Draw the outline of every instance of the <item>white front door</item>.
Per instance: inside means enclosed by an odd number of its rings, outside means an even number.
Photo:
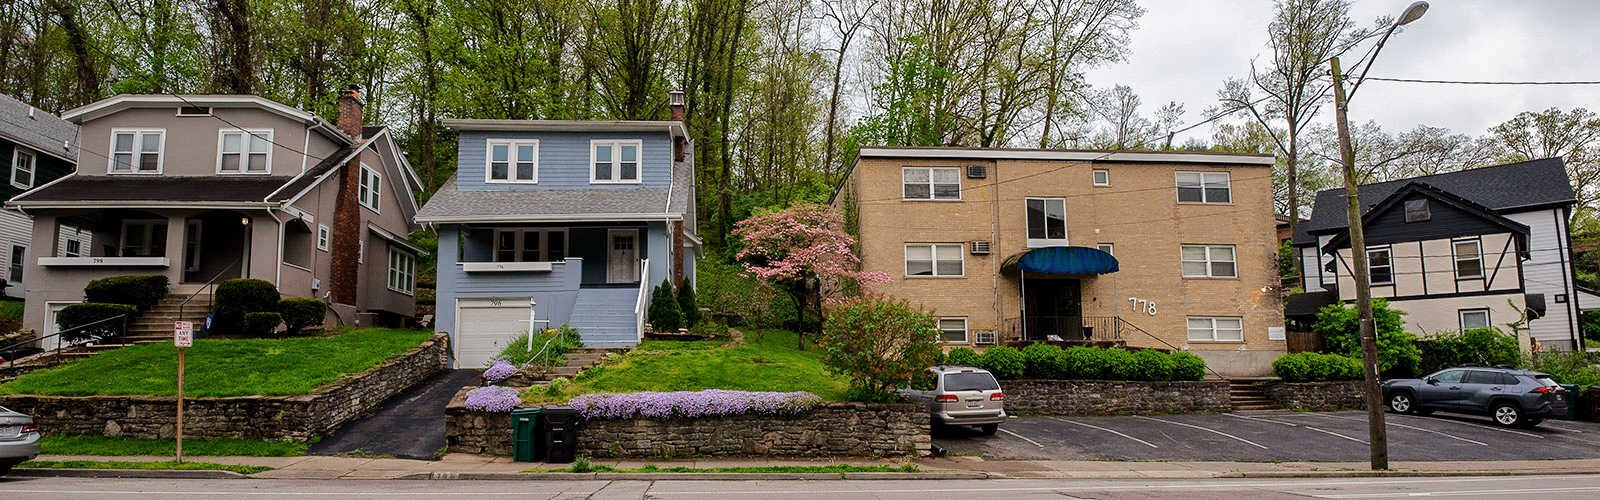
[[[639,231],[635,229],[612,229],[608,231],[607,283],[632,283],[639,281],[639,263],[638,259]]]

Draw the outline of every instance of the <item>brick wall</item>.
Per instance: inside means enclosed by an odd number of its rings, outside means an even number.
[[[288,397],[259,396],[185,399],[185,436],[304,440],[325,435],[344,423],[372,412],[385,400],[447,367],[447,339],[441,335],[426,341],[416,348],[373,369],[337,381],[313,394]],[[127,396],[93,396],[85,397],[8,395],[0,397],[0,405],[29,414],[50,434],[84,434],[146,438],[169,438],[175,434],[176,403],[173,397]]]
[[[1131,381],[1069,380],[1011,380],[1004,383],[1006,409],[1011,413],[1026,415],[1094,416],[1109,415],[1226,412],[1232,410],[1229,394],[1229,384],[1225,381],[1183,381],[1161,382]]]
[[[1314,382],[1276,382],[1268,383],[1263,386],[1263,392],[1278,405],[1286,409],[1316,411],[1328,411],[1364,408],[1361,393],[1361,381],[1346,381]]]

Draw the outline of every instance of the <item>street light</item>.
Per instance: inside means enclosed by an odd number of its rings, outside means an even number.
[[[1347,96],[1344,87],[1344,81],[1338,57],[1331,58],[1330,62],[1333,84],[1336,121],[1347,202],[1347,214],[1350,237],[1359,323],[1364,379],[1361,390],[1368,414],[1371,469],[1383,470],[1388,468],[1388,454],[1385,423],[1384,405],[1378,381],[1379,362],[1371,297],[1369,268],[1362,223],[1362,206],[1359,200],[1354,154],[1349,132],[1347,113],[1348,101],[1362,81],[1389,37],[1400,26],[1416,21],[1428,10],[1428,2],[1418,1],[1408,6],[1379,40],[1364,68]]]

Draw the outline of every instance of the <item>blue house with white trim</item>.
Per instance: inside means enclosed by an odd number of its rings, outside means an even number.
[[[459,132],[458,172],[419,210],[415,221],[436,227],[439,234],[436,331],[451,335],[455,367],[478,368],[531,327],[570,325],[579,330],[585,345],[597,347],[629,347],[641,340],[651,290],[666,279],[678,286],[692,286],[700,240],[696,235],[693,151],[682,120],[681,95],[674,93],[673,121],[444,120],[444,125]]]

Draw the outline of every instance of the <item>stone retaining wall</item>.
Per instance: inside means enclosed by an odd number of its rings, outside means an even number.
[[[655,420],[649,419],[591,420],[582,423],[577,441],[580,455],[595,457],[695,457],[718,456],[829,457],[882,457],[916,455],[926,451],[931,444],[927,414],[919,404],[827,403],[805,414],[789,417],[746,415],[716,418]],[[467,390],[463,389],[446,410],[447,445],[450,452],[510,456],[512,432],[509,414],[468,411],[461,403]]]
[[[292,397],[260,396],[186,399],[184,410],[185,436],[304,440],[327,434],[347,421],[371,413],[385,400],[448,366],[447,336],[437,335],[409,351],[367,371],[340,379],[312,394]],[[169,438],[175,434],[176,403],[173,397],[127,396],[91,396],[87,397],[6,395],[0,397],[0,405],[29,414],[51,434],[92,434],[141,438]]]
[[[1286,409],[1314,411],[1328,411],[1364,408],[1361,392],[1361,381],[1303,382],[1271,382],[1263,384],[1263,392],[1279,406]]]
[[[1170,381],[1166,382],[1083,380],[1007,380],[1001,384],[1006,395],[1005,403],[1008,413],[1024,415],[1050,415],[1073,416],[1119,415],[1227,412],[1232,410],[1228,381]]]

